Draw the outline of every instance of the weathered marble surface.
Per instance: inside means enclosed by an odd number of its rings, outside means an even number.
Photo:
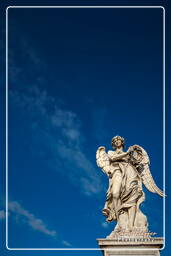
[[[121,240],[115,239],[97,239],[99,246],[101,249],[104,256],[128,256],[132,255],[137,256],[160,256],[160,250],[163,246],[163,238],[157,237],[153,238],[143,239],[135,239],[129,240],[126,238]]]
[[[148,232],[148,224],[147,217],[141,212],[140,207],[141,203],[145,200],[145,195],[143,191],[143,184],[150,192],[158,194],[160,196],[164,196],[163,192],[159,189],[155,183],[150,171],[150,161],[147,152],[141,147],[137,145],[132,146],[128,148],[126,152],[123,151],[125,145],[124,138],[119,136],[115,136],[112,140],[113,151],[109,150],[106,154],[105,147],[99,147],[96,153],[96,160],[97,164],[108,177],[109,179],[109,187],[107,193],[105,205],[103,211],[104,216],[105,214],[107,222],[116,221],[117,223],[112,233],[107,237],[112,239],[115,235],[119,235],[120,233],[127,232],[131,234],[144,234]]]

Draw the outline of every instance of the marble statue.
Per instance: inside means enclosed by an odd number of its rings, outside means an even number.
[[[143,191],[142,184],[151,192],[156,193],[161,196],[164,196],[163,192],[158,188],[154,181],[149,168],[150,163],[149,158],[147,152],[143,148],[138,145],[134,145],[128,148],[126,152],[123,151],[125,145],[124,138],[118,136],[112,137],[112,146],[114,151],[109,150],[106,154],[105,147],[99,147],[96,153],[96,160],[97,164],[108,177],[109,179],[109,187],[107,191],[107,196],[104,208],[102,213],[106,216],[108,223],[114,220],[118,221],[115,227],[110,236],[120,232],[126,232],[130,233],[135,232],[148,233],[148,223],[147,218],[142,212],[139,207],[141,203],[145,200],[145,195]]]

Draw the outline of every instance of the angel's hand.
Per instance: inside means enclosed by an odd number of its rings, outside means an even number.
[[[134,150],[132,146],[128,148],[130,149],[127,150],[128,155],[129,155],[134,152]]]

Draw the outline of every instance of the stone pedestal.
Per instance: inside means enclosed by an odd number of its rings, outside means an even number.
[[[136,239],[138,238],[132,239],[123,238],[121,239],[97,239],[100,249],[102,250],[103,256],[132,256],[130,255],[137,256],[160,256],[160,251],[159,251],[163,246],[163,238],[157,237],[153,238],[145,239]]]

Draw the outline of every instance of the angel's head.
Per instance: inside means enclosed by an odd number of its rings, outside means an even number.
[[[112,138],[111,144],[114,149],[119,148],[124,148],[125,144],[124,138],[120,136],[116,136]]]

